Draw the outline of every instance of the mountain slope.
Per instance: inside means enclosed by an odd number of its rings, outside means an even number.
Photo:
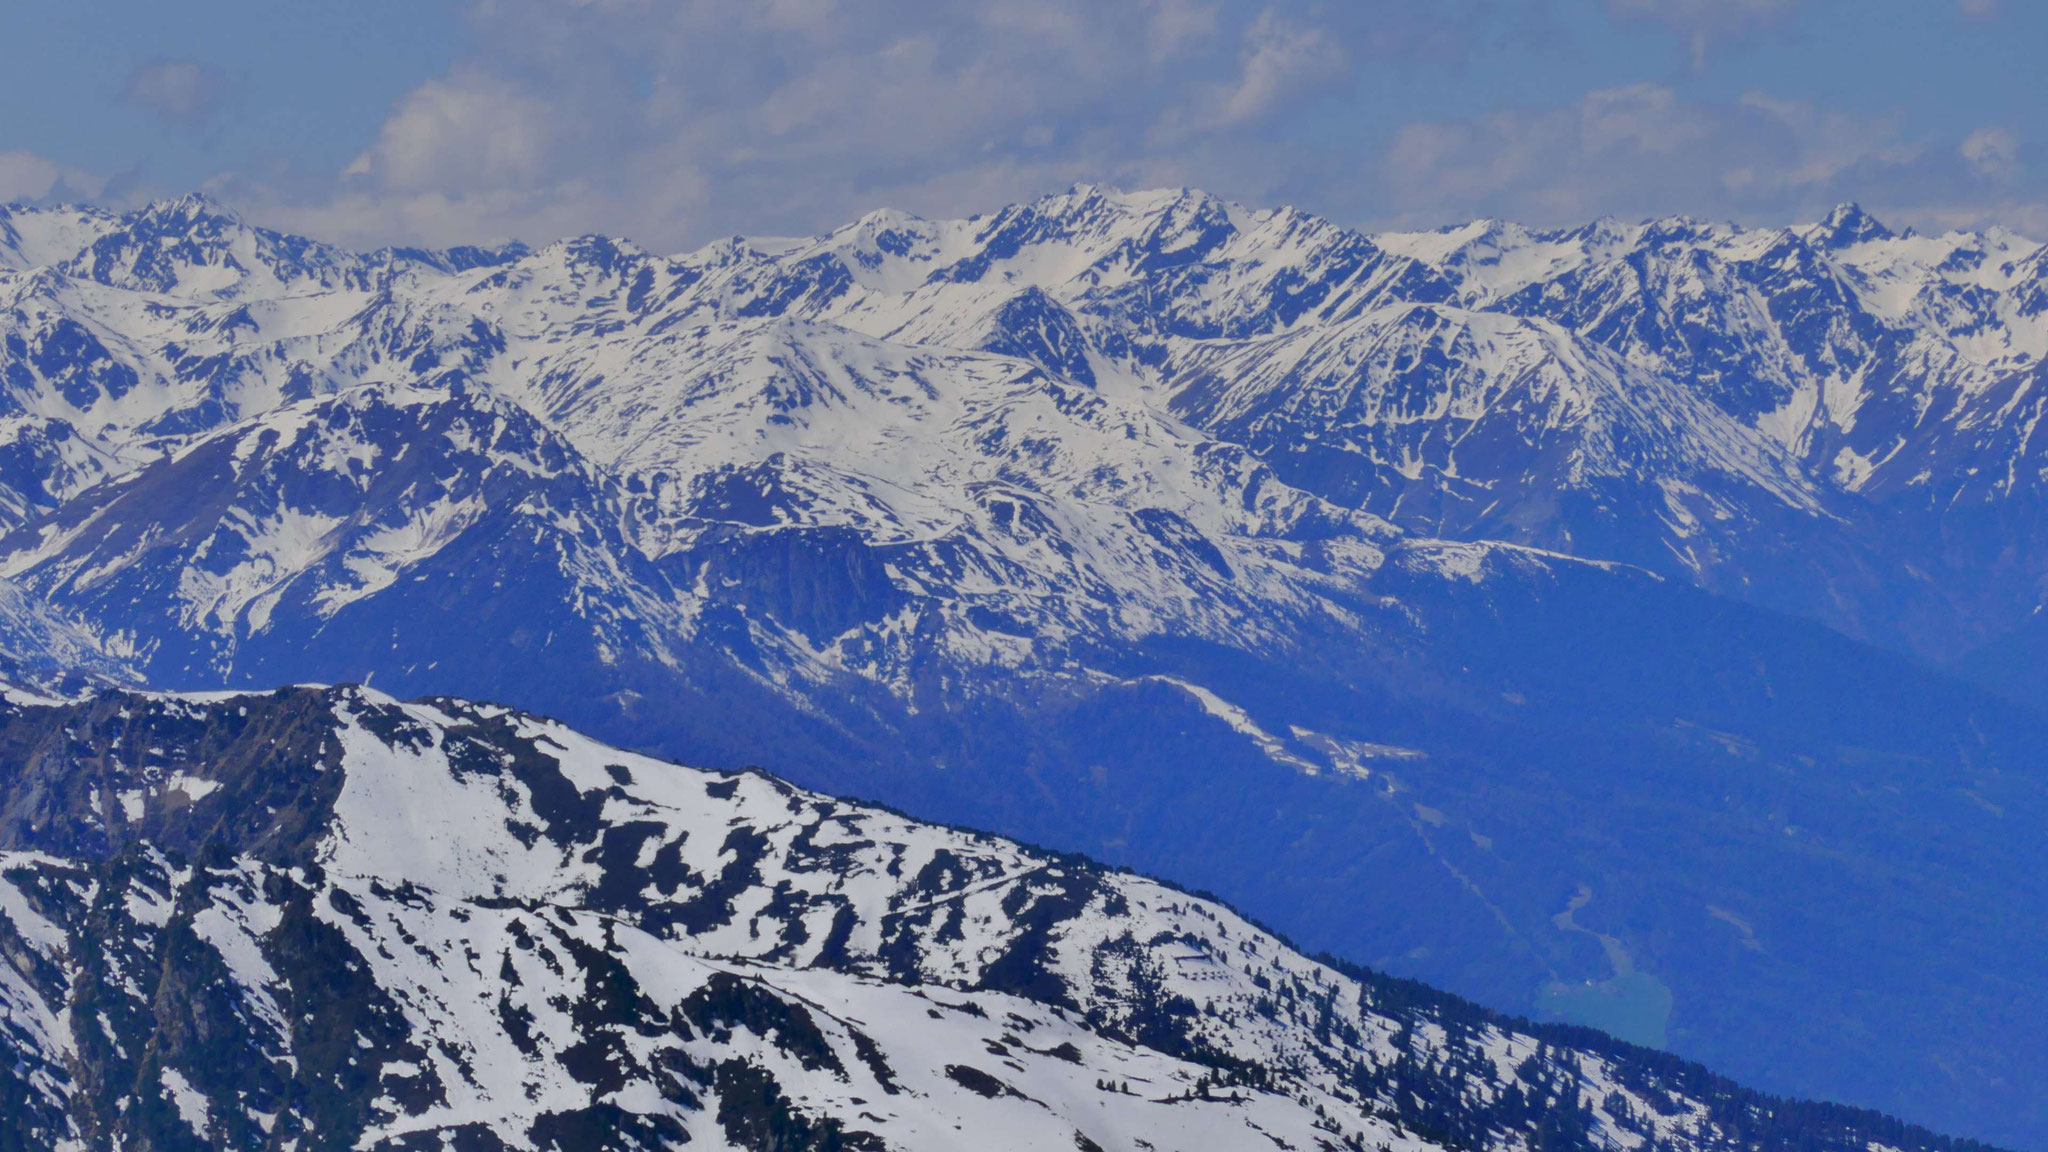
[[[1875,1115],[1756,1097],[1693,1067],[1583,1034],[1532,1033],[1438,994],[1310,960],[1221,906],[1136,876],[796,790],[768,776],[701,773],[610,749],[533,716],[450,700],[405,704],[356,688],[197,698],[111,694],[68,705],[15,695],[0,711],[0,937],[12,962],[0,981],[8,1146],[121,1147],[808,1148],[1243,1148],[1751,1148],[1947,1150],[1958,1145]]]
[[[650,577],[630,570],[638,555],[625,543],[613,488],[520,408],[485,398],[373,386],[276,410],[90,491],[22,534],[14,566],[43,596],[72,605],[118,635],[127,654],[161,681],[190,682],[238,675],[268,681],[273,663],[297,659],[312,635],[341,669],[373,670],[391,653],[438,648],[457,659],[450,626],[504,636],[526,630],[539,654],[565,667],[602,663],[607,653],[632,652],[659,661],[676,607],[638,593]],[[460,624],[445,611],[459,604],[469,608]]]

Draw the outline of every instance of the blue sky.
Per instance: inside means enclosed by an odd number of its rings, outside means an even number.
[[[1085,179],[1129,186],[1190,184],[1258,204],[1286,202],[1365,226],[1440,224],[1485,214],[1546,223],[1679,212],[1765,223],[1814,217],[1844,198],[1919,228],[1997,223],[2048,236],[2048,80],[2037,55],[2048,42],[2048,4],[2025,0],[745,0],[360,0],[347,5],[221,0],[20,0],[0,8],[0,42],[15,48],[0,79],[0,199],[83,198],[118,204],[200,188],[266,222],[352,243],[449,243],[607,231],[673,250],[732,233],[816,231],[886,204],[928,214],[972,213]]]

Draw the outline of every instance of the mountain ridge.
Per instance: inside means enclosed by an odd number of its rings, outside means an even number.
[[[365,688],[298,688],[258,694],[105,694],[68,703],[11,693],[0,709],[0,925],[17,960],[0,981],[1,1038],[18,1069],[4,1130],[23,1144],[156,1147],[658,1147],[709,1136],[746,1148],[951,1148],[966,1124],[1003,1126],[1008,1147],[1232,1147],[1258,1136],[1319,1147],[1764,1147],[1965,1152],[1985,1148],[1849,1109],[1760,1098],[1696,1067],[1582,1032],[1520,1026],[1438,992],[1310,960],[1224,906],[1094,863],[803,792],[762,773],[707,774],[605,748],[539,717],[449,699],[404,704]]]

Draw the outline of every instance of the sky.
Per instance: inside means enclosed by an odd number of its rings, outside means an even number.
[[[12,0],[0,9],[0,201],[83,200],[119,207],[200,190],[261,223],[357,246],[530,241],[599,231],[675,252],[735,234],[809,235],[887,206],[930,216],[967,216],[1086,181],[1123,187],[1194,186],[1256,206],[1290,204],[1360,228],[1433,227],[1491,215],[1541,226],[1678,213],[1768,225],[1815,219],[1851,199],[1897,227],[2005,227],[2048,240],[2048,3],[2034,0],[355,0],[345,5],[245,0]]]

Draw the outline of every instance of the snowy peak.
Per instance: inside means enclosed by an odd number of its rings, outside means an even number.
[[[233,298],[290,290],[297,286],[338,287],[361,274],[361,259],[314,242],[253,227],[205,197],[195,195],[156,203],[123,218],[121,227],[102,235],[60,267],[68,273],[106,285],[159,294],[206,298]]]
[[[522,245],[494,249],[467,247],[444,252],[394,248],[375,255],[354,254],[319,242],[255,226],[228,207],[197,192],[119,215],[89,208],[8,206],[0,209],[0,267],[23,271],[42,267],[115,288],[194,300],[249,300],[277,294],[371,287],[383,268],[421,266],[450,274],[499,263],[526,253]]]
[[[9,538],[6,567],[48,596],[103,605],[143,601],[161,604],[183,625],[183,635],[139,628],[120,644],[202,676],[238,666],[258,675],[265,649],[308,625],[377,629],[376,622],[351,623],[427,579],[427,573],[459,571],[481,553],[518,565],[532,595],[587,602],[591,586],[604,587],[603,608],[583,622],[617,645],[659,649],[641,636],[627,642],[616,630],[633,627],[608,614],[633,602],[632,580],[617,569],[632,562],[612,492],[569,447],[517,406],[484,397],[369,386],[283,408],[211,436],[66,506],[62,516]]]
[[[1893,239],[1895,235],[1856,203],[1845,203],[1836,207],[1819,223],[1813,234],[1817,243],[1829,249],[1842,249],[1873,241]]]
[[[117,228],[119,218],[111,213],[88,207],[38,207],[16,204],[0,206],[0,269],[17,272],[58,264],[75,256],[100,236]]]
[[[1088,339],[1072,313],[1035,285],[1006,300],[989,315],[984,332],[974,346],[982,350],[1031,361],[1055,376],[1093,387],[1096,383]]]

